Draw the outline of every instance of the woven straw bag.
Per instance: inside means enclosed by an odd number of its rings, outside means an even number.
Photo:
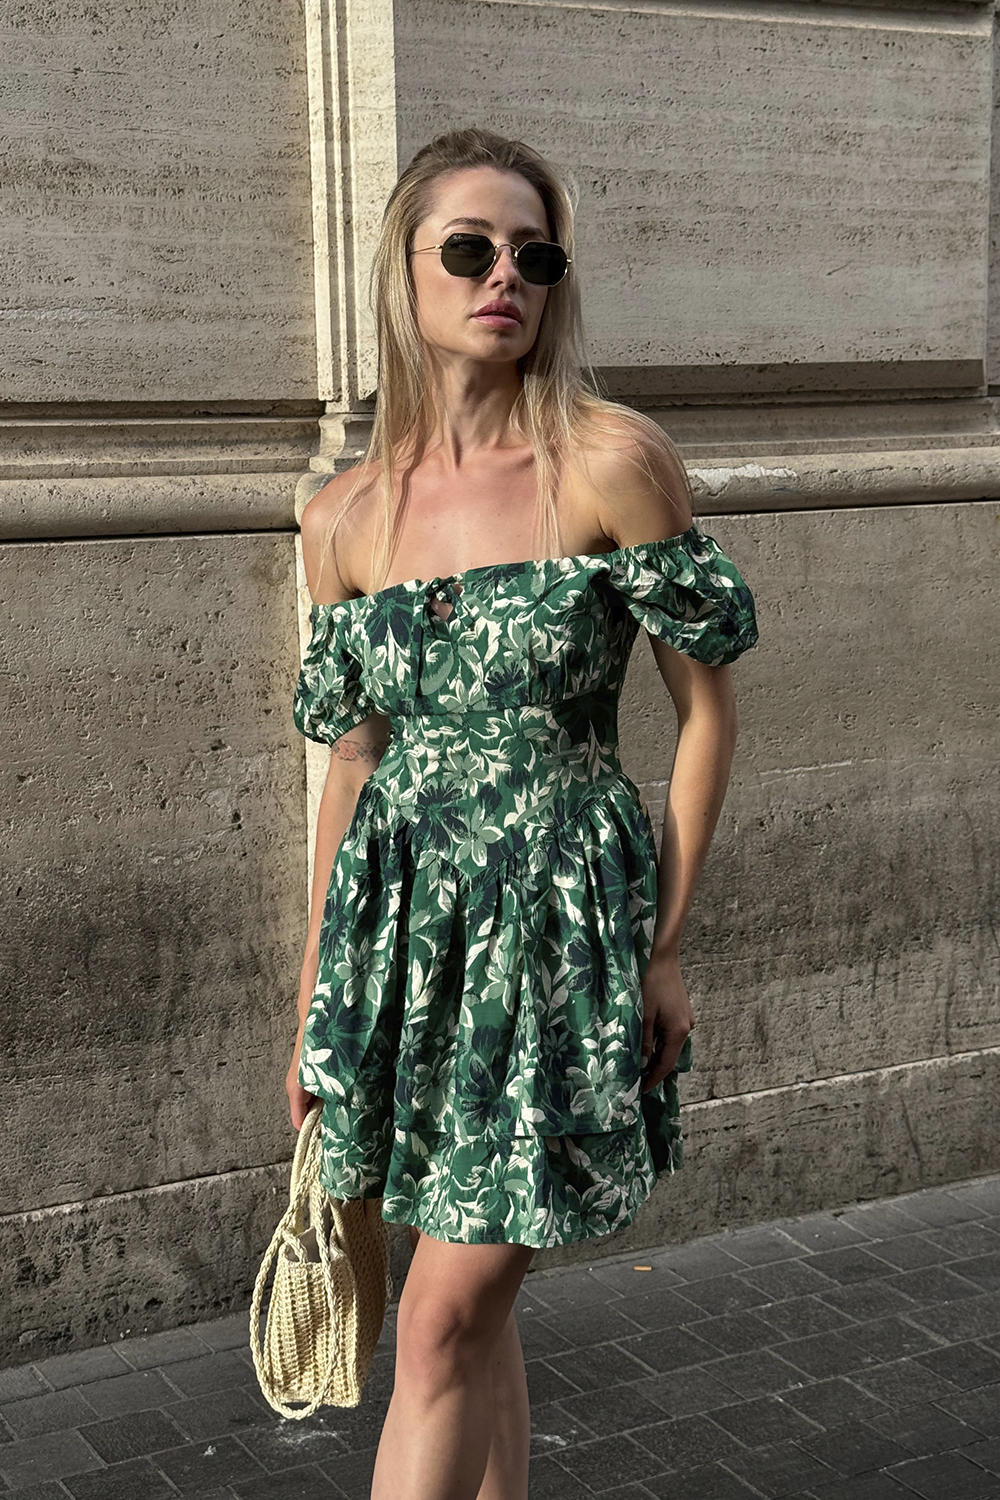
[[[339,1200],[330,1195],[320,1181],[322,1099],[314,1101],[300,1130],[292,1163],[289,1205],[277,1226],[256,1277],[250,1317],[250,1345],[261,1390],[272,1407],[286,1417],[304,1418],[321,1406],[353,1407],[359,1404],[392,1290],[387,1228],[381,1214],[381,1199]],[[260,1308],[272,1262],[274,1275],[262,1338]]]

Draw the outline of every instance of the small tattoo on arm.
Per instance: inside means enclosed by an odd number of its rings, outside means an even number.
[[[388,745],[388,740],[356,740],[341,738],[332,746],[332,754],[345,762],[378,764]]]

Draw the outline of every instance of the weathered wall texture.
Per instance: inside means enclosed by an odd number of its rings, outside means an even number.
[[[996,797],[998,480],[994,107],[994,14],[988,5],[701,4],[492,0],[305,0],[302,7],[130,9],[14,6],[0,23],[10,81],[0,100],[4,214],[0,220],[0,677],[4,688],[1,1085],[6,1153],[0,1187],[0,1363],[247,1306],[255,1268],[282,1206],[292,1142],[284,1095],[306,914],[308,826],[326,756],[290,723],[304,602],[294,534],[303,503],[364,445],[376,368],[366,282],[379,214],[400,166],[438,130],[479,121],[523,136],[572,173],[580,189],[578,257],[592,356],[612,390],[662,420],[688,461],[705,526],[738,561],[758,599],[762,642],[735,667],[742,730],[729,793],[686,930],[685,972],[698,1014],[694,1070],[685,1079],[687,1166],[662,1182],[631,1228],[606,1242],[538,1252],[540,1267],[999,1168],[1000,989],[993,920],[998,894]],[[674,714],[647,646],[637,642],[621,715],[623,760],[660,823],[673,749]],[[405,1230],[393,1236],[397,1272],[406,1262]]]

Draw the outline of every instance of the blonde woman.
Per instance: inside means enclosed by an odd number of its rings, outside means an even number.
[[[734,565],[692,517],[690,485],[675,447],[652,420],[598,396],[582,356],[571,197],[554,168],[526,144],[470,128],[436,138],[403,171],[386,207],[372,275],[379,348],[378,403],[368,455],[317,492],[301,522],[313,630],[295,693],[294,720],[302,733],[333,746],[316,832],[315,879],[288,1096],[296,1130],[315,1097],[323,1097],[323,1182],[339,1198],[380,1197],[385,1220],[409,1225],[414,1251],[398,1306],[394,1389],[375,1459],[372,1500],[527,1500],[530,1408],[513,1304],[535,1250],[611,1233],[629,1225],[661,1176],[682,1164],[677,1072],[689,1067],[693,1013],[679,962],[682,927],[726,792],[738,723],[730,663],[757,640],[753,597]],[[638,629],[646,629],[679,724],[659,865],[648,810],[617,759],[617,697]]]

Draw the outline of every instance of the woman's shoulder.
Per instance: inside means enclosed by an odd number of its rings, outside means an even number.
[[[692,490],[683,460],[669,435],[651,418],[631,408],[605,401],[587,413],[569,461],[575,488],[584,490],[604,532],[621,547],[679,534],[692,526]]]
[[[306,504],[300,522],[304,566],[314,602],[333,603],[352,597],[358,592],[352,581],[351,558],[359,536],[363,533],[370,502],[377,489],[379,467],[376,463],[362,462],[339,472],[322,485]]]

